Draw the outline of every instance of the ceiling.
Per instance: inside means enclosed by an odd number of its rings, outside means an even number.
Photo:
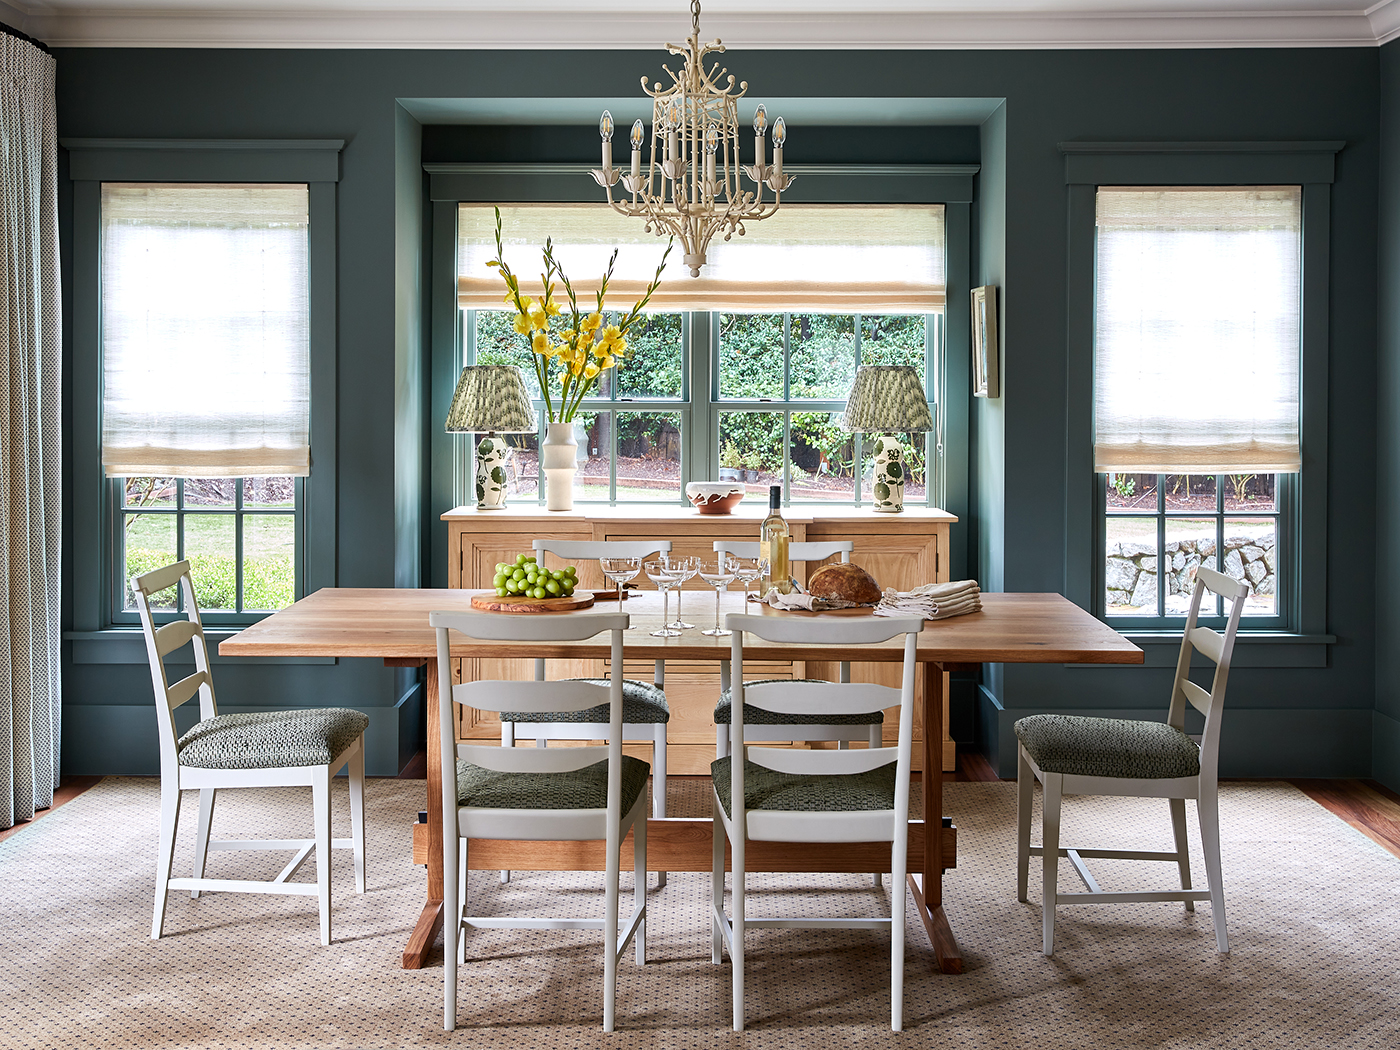
[[[721,37],[730,48],[1031,48],[1374,47],[1400,35],[1400,0],[1206,0],[707,0],[701,25],[703,38]],[[0,0],[0,20],[53,46],[128,47],[367,48],[496,49],[658,48],[663,41],[682,41],[689,25],[686,0],[250,0]]]

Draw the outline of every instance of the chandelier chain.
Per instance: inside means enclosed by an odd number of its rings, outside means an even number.
[[[693,28],[693,34],[698,40],[699,34],[699,21],[701,10],[701,6],[699,0],[691,0],[691,8]]]

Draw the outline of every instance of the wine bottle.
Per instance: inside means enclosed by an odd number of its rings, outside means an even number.
[[[787,594],[792,589],[788,554],[790,529],[781,512],[781,485],[770,486],[770,509],[761,526],[759,548],[759,560],[762,573],[760,581],[760,594],[766,596],[770,588],[776,587],[780,593]]]

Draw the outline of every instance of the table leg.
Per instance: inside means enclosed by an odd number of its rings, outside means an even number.
[[[943,805],[942,774],[942,739],[943,711],[948,699],[945,693],[945,675],[942,665],[928,661],[924,666],[925,673],[922,711],[923,747],[922,780],[925,827],[932,831],[925,839],[923,869],[917,881],[914,873],[910,873],[908,880],[918,913],[925,926],[942,972],[954,974],[963,972],[963,960],[942,904],[943,843],[941,834]]]
[[[419,970],[432,949],[443,924],[442,906],[444,893],[443,872],[443,851],[440,712],[439,686],[436,659],[426,662],[426,701],[425,705],[427,773],[427,801],[426,810],[428,818],[427,898],[402,956],[402,968]]]

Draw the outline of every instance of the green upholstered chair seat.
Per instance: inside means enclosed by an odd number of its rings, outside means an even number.
[[[1027,752],[1042,771],[1065,774],[1138,779],[1178,778],[1196,776],[1200,773],[1199,748],[1186,734],[1172,726],[1159,722],[1050,714],[1023,717],[1014,723],[1014,731]]]
[[[786,714],[774,712],[745,703],[744,708],[744,721],[746,725],[863,725],[882,724],[883,712],[854,714],[820,715]],[[714,721],[716,725],[728,725],[731,721],[732,701],[731,690],[724,689],[714,711]],[[781,679],[777,680],[758,680],[745,683],[749,687],[772,681],[787,681],[828,683],[821,679]]]
[[[800,812],[887,810],[894,807],[896,764],[892,762],[863,773],[803,775],[778,772],[747,761],[744,767],[746,809]],[[717,793],[727,815],[731,815],[731,757],[727,756],[711,762],[712,776]]]
[[[460,759],[456,763],[459,805],[477,808],[537,810],[548,809],[606,809],[607,791],[607,764],[605,760],[575,770],[558,773],[526,773],[489,770]],[[621,775],[621,813],[625,816],[645,789],[650,769],[648,762],[623,755]]]
[[[362,735],[370,721],[362,712],[347,709],[328,708],[272,712],[243,713],[217,716],[200,722],[179,738],[176,746],[180,766],[216,769],[258,769],[328,764]]]
[[[670,713],[664,690],[652,683],[635,680],[623,680],[623,722],[627,724],[652,724],[669,722]],[[504,722],[533,723],[607,723],[610,719],[609,705],[605,703],[588,709],[568,712],[500,712],[500,720]],[[606,686],[611,683],[606,679],[583,678],[569,681],[582,681]]]

